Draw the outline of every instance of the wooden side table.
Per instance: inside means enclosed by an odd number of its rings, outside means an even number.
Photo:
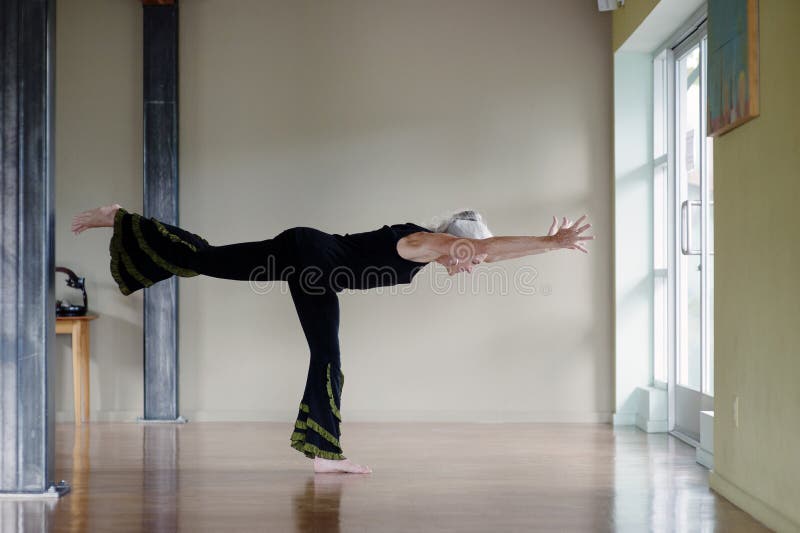
[[[74,403],[75,424],[81,424],[83,420],[89,421],[90,394],[89,390],[90,380],[90,322],[99,316],[88,314],[84,316],[72,317],[56,317],[56,334],[72,334]]]

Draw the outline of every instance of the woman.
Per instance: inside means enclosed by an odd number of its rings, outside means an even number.
[[[572,224],[565,216],[560,226],[555,216],[547,235],[494,237],[477,212],[459,211],[435,227],[426,228],[412,223],[388,225],[373,231],[345,235],[329,234],[310,227],[289,228],[268,240],[213,246],[199,236],[177,227],[127,211],[117,203],[77,214],[73,219],[72,231],[76,234],[94,227],[114,227],[110,244],[111,272],[122,293],[127,295],[172,276],[191,277],[199,274],[225,279],[262,282],[282,280],[288,283],[298,316],[310,349],[310,366],[290,445],[314,460],[315,472],[369,473],[372,469],[352,462],[343,455],[340,443],[340,400],[344,377],[341,371],[338,336],[339,318],[338,292],[344,289],[363,289],[409,283],[422,267],[433,261],[445,266],[450,275],[472,271],[476,265],[536,254],[557,249],[573,249],[588,253],[581,242],[595,238],[581,235],[591,224],[580,225],[586,214]]]

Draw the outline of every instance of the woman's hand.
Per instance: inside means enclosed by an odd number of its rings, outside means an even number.
[[[553,215],[553,222],[548,231],[548,235],[553,243],[555,248],[576,249],[588,254],[581,241],[594,240],[595,236],[585,236],[579,235],[592,225],[588,223],[579,227],[578,226],[586,217],[585,213],[576,221],[572,225],[570,220],[564,217],[561,225],[559,226],[557,218]]]

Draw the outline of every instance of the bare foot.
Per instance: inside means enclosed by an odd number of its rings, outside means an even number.
[[[98,227],[113,227],[114,218],[116,213],[121,207],[119,204],[111,204],[113,205],[99,207],[91,210],[85,211],[74,216],[72,222],[71,229],[76,235],[88,229]]]
[[[372,469],[364,464],[364,466],[353,463],[350,459],[336,460],[331,460],[318,457],[314,457],[314,471],[317,473],[349,473],[364,474],[371,473]]]

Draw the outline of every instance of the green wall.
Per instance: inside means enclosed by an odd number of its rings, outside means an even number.
[[[614,11],[612,21],[612,51],[616,51],[643,21],[661,0],[627,0],[623,6]]]
[[[761,116],[715,140],[715,324],[715,382],[714,471],[710,478],[711,486],[770,526],[780,530],[800,530],[800,231],[797,227],[800,200],[800,0],[760,0]],[[734,426],[733,401],[739,395],[739,428]]]

